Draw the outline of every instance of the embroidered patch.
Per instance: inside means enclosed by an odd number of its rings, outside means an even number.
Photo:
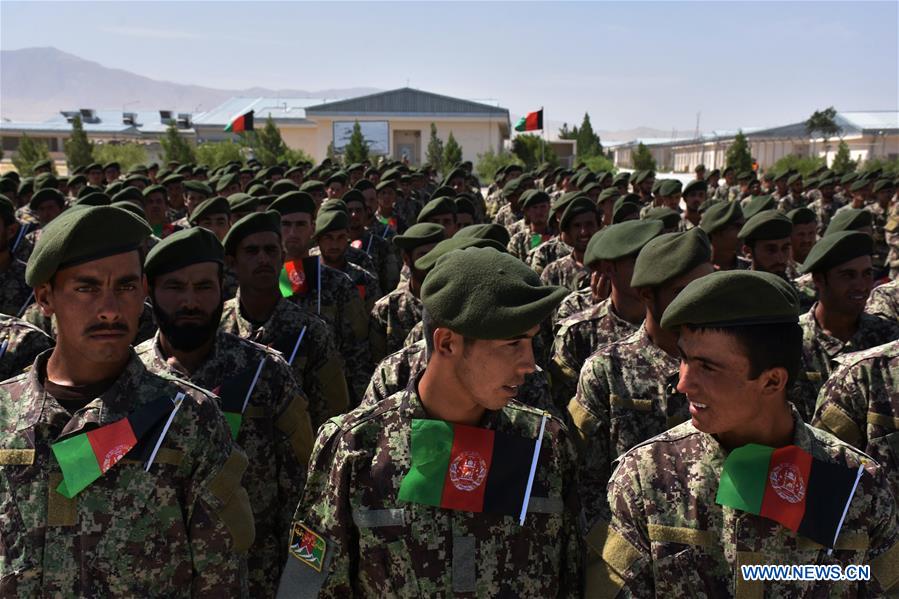
[[[322,572],[326,550],[326,542],[323,538],[301,523],[294,523],[289,549],[292,556],[309,566],[318,572]]]

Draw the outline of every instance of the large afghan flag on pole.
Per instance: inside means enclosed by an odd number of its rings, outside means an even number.
[[[524,131],[543,130],[544,127],[543,122],[543,108],[539,110],[528,114],[517,121],[514,127],[515,131]]]
[[[250,111],[235,118],[230,124],[225,127],[225,132],[237,133],[254,130],[254,110],[250,110]]]
[[[538,439],[530,439],[482,428],[455,424],[439,420],[413,419],[411,431],[411,467],[401,483],[398,498],[404,501],[469,512],[488,512],[518,517],[525,513],[542,438],[544,419]]]
[[[718,504],[761,516],[776,521],[791,530],[829,548],[833,548],[863,470],[862,465],[855,469],[817,459],[799,447],[792,445],[776,449],[756,444],[750,444],[733,450],[728,456],[723,469],[716,500]]]

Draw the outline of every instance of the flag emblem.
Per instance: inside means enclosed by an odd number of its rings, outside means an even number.
[[[324,539],[313,531],[301,523],[294,523],[290,545],[290,553],[297,559],[319,572],[322,570],[327,545]]]
[[[805,484],[800,470],[794,465],[790,463],[783,463],[773,469],[770,475],[771,486],[779,497],[793,504],[801,502],[805,495]]]
[[[305,273],[301,271],[297,270],[293,270],[289,272],[290,281],[293,285],[298,287],[303,285],[305,281]]]
[[[108,450],[103,458],[100,466],[101,472],[105,473],[116,463],[121,459],[130,451],[131,447],[126,444],[120,444]]]
[[[361,239],[356,239],[351,242],[351,246],[356,249],[362,249],[362,247],[363,243]]]
[[[486,462],[478,452],[464,451],[455,458],[450,466],[449,472],[450,480],[454,487],[461,491],[469,492],[478,488],[484,481],[487,475],[488,470]]]

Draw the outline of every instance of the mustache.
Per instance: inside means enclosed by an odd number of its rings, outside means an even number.
[[[179,310],[172,314],[172,319],[177,320],[178,318],[191,317],[195,317],[208,318],[210,314],[201,310],[195,309],[183,309]]]
[[[117,323],[97,323],[86,328],[84,332],[85,335],[94,333],[105,332],[129,332],[129,327],[124,323],[119,322]]]

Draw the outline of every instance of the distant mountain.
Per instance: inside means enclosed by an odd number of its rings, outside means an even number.
[[[373,88],[330,89],[313,91],[297,90],[273,90],[256,87],[242,90],[226,90],[154,80],[125,70],[109,68],[51,47],[0,51],[0,117],[11,120],[28,121],[40,121],[51,117],[60,111],[83,108],[115,109],[140,99],[140,105],[132,105],[133,109],[147,110],[164,109],[187,112],[210,109],[233,96],[307,97],[336,99],[353,97],[381,91]]]

